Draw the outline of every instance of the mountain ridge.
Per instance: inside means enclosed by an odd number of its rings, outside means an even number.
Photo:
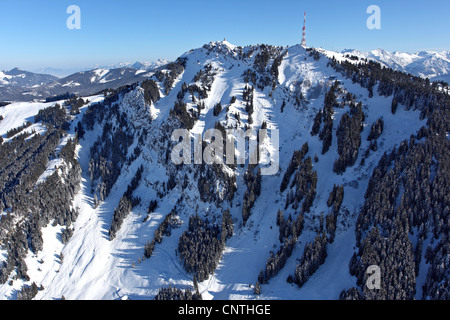
[[[168,64],[168,60],[160,59],[153,62],[120,63],[106,66],[93,66],[58,79],[50,75],[34,75],[30,72],[24,70],[24,74],[29,74],[33,77],[41,80],[18,81],[11,84],[8,79],[9,75],[3,72],[0,73],[0,101],[19,101],[42,100],[50,97],[64,94],[68,92],[83,95],[90,95],[105,89],[115,89],[123,85],[130,84],[136,81],[142,81],[150,72]],[[389,52],[383,49],[377,49],[366,52],[355,49],[347,49],[337,52],[318,49],[330,57],[338,55],[357,57],[362,60],[367,59],[378,62],[385,66],[420,77],[428,78],[432,81],[439,81],[450,82],[450,50],[436,51],[431,50],[414,53],[398,52]],[[96,70],[108,70],[112,72],[108,77],[115,73],[114,79],[99,79],[100,82],[90,88],[85,87],[81,82],[93,84],[81,78],[83,74],[96,72]],[[213,41],[204,46],[218,46],[228,50],[233,50],[238,47],[226,41]],[[136,73],[132,75],[131,69],[135,69]],[[105,82],[110,82],[108,87]],[[91,74],[90,78],[96,76]],[[77,81],[70,79],[79,79]]]

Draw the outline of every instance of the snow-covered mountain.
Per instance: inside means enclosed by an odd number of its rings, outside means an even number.
[[[76,73],[45,86],[43,89],[55,94],[67,92],[67,91],[79,95],[89,95],[105,89],[115,89],[121,86],[144,80],[152,75],[151,70],[143,69],[137,69],[130,67],[122,67],[114,69],[98,68],[87,71],[84,71]]]
[[[122,63],[103,66],[100,66],[90,67],[89,70],[98,68],[109,69],[114,69],[127,67],[132,68],[139,70],[151,70],[156,69],[165,65],[169,63],[170,61],[166,59],[158,59],[158,60],[150,62],[141,62],[137,61],[133,63],[127,62],[122,62]]]
[[[58,78],[54,76],[47,74],[34,73],[32,72],[22,70],[18,68],[15,68],[9,71],[0,71],[0,87],[7,87],[5,86],[30,88],[31,87],[43,85],[57,80]]]
[[[344,50],[340,53],[344,55],[354,56],[363,59],[371,59],[391,68],[425,78],[428,78],[432,81],[442,80],[448,83],[450,82],[450,51],[421,51],[417,53],[391,52],[381,49],[377,49],[367,52],[362,52],[358,50]]]
[[[153,70],[155,70],[167,64],[166,60],[161,59],[151,63],[123,63],[118,65],[101,67],[94,67],[90,68],[86,71],[80,71],[59,79],[53,76],[47,76],[46,82],[42,81],[36,84],[36,80],[33,82],[30,80],[19,82],[11,74],[15,69],[7,74],[0,73],[0,80],[4,77],[4,87],[0,86],[0,101],[23,101],[44,100],[49,97],[61,95],[67,92],[79,95],[89,95],[94,94],[106,89],[115,89],[121,86],[141,81],[151,76]],[[25,85],[25,83],[35,83],[32,85]],[[26,74],[35,74],[27,72]]]
[[[148,70],[155,69],[164,65],[171,62],[165,59],[157,59],[156,61],[148,62],[141,62],[137,61],[133,63],[127,62],[122,62],[114,64],[106,65],[92,65],[83,67],[63,68],[48,67],[46,68],[39,68],[31,71],[38,73],[49,74],[59,78],[63,78],[76,73],[80,72],[93,70],[98,69],[116,69],[128,67],[133,68],[140,70]]]
[[[301,299],[378,298],[420,298],[449,293],[441,285],[447,281],[445,255],[448,212],[448,134],[441,112],[448,112],[448,96],[416,79],[389,79],[389,70],[376,82],[369,82],[365,68],[336,63],[316,51],[297,46],[283,47],[260,45],[240,47],[222,40],[188,51],[178,59],[152,72],[139,73],[138,83],[103,95],[85,96],[82,102],[14,103],[0,108],[1,150],[11,157],[0,157],[4,171],[0,171],[0,244],[0,299],[32,298],[39,299],[148,299],[178,295],[180,290],[196,290],[204,299]],[[172,133],[179,128],[189,129],[191,139],[205,134],[208,129],[268,129],[272,138],[276,129],[279,134],[279,150],[271,140],[260,136],[259,143],[272,151],[258,158],[279,162],[279,171],[273,175],[260,175],[267,162],[252,166],[247,152],[244,165],[173,164],[170,154],[179,139],[171,140]],[[98,69],[59,80],[68,89],[113,83],[123,71],[136,75],[137,71]],[[380,265],[383,290],[373,291],[365,287],[366,270],[369,265]],[[25,170],[27,162],[36,164],[36,170]],[[28,120],[32,122],[20,129],[10,131]],[[339,61],[352,61],[341,54]],[[21,149],[25,155],[14,159]]]

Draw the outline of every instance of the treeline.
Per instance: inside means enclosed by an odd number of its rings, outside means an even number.
[[[333,243],[337,227],[337,220],[344,196],[344,187],[335,185],[328,198],[327,205],[331,208],[331,212],[326,218],[325,227],[321,217],[321,223],[318,234],[313,242],[306,244],[302,257],[300,258],[293,275],[289,275],[287,279],[287,283],[296,283],[299,287],[303,286],[325,261],[327,254],[327,247],[328,243]],[[292,254],[298,239],[302,232],[304,227],[304,218],[303,213],[298,214],[297,218],[293,219],[291,215],[286,220],[282,210],[278,210],[276,222],[279,228],[279,240],[282,244],[276,253],[271,252],[266,264],[265,269],[260,271],[255,287],[255,294],[259,294],[261,290],[261,284],[267,284],[270,279],[278,274],[285,264],[287,260]]]
[[[305,157],[309,151],[308,143],[305,143],[299,151],[295,151],[283,178],[282,182],[280,186],[280,191],[284,192],[288,187],[292,176],[295,172],[294,178],[286,195],[286,210],[291,204],[294,210],[300,209],[300,203],[303,201],[300,212],[295,219],[290,214],[287,220],[282,210],[278,210],[276,222],[279,229],[279,240],[281,244],[279,250],[275,253],[271,251],[264,270],[260,271],[255,287],[255,294],[261,293],[261,284],[267,284],[271,278],[275,277],[284,266],[288,258],[290,258],[297,242],[298,237],[300,236],[304,228],[304,213],[309,211],[315,198],[317,182],[317,172],[313,170],[311,157]],[[312,244],[307,245],[302,259],[294,274],[289,276],[287,280],[290,283],[296,282],[300,286],[317,270],[318,266],[323,263],[326,256],[326,244],[328,238],[324,231],[325,244],[321,238]],[[335,206],[337,212],[342,202],[343,192],[338,191],[334,191],[334,196],[329,199],[330,206]],[[330,229],[332,228],[330,220]]]
[[[120,118],[120,114],[117,113],[118,109],[117,104],[124,95],[130,92],[136,88],[138,84],[136,82],[135,84],[123,86],[116,89],[115,90],[111,89],[103,90],[104,99],[102,102],[91,104],[87,109],[83,116],[82,123],[85,130],[92,131],[94,128],[95,124],[100,124],[106,119],[116,118]]]
[[[143,143],[146,133],[145,129],[139,131],[138,144],[130,156],[129,149],[134,142],[134,130],[125,112],[120,111],[119,103],[124,96],[137,88],[138,84],[132,84],[113,90],[104,91],[105,98],[103,102],[90,105],[85,113],[77,131],[93,130],[96,123],[102,125],[102,133],[90,148],[90,156],[89,169],[94,197],[94,206],[97,207],[109,194],[120,175],[123,167],[130,164],[138,158],[141,152],[139,145]],[[138,187],[144,167],[140,166],[114,212],[112,221],[108,232],[111,241],[115,238],[124,220],[135,206],[139,205],[140,199],[132,196],[133,191]],[[150,79],[140,83],[144,93],[145,102],[149,104],[157,101],[160,96],[156,83]]]
[[[371,125],[371,130],[368,137],[368,141],[370,141],[369,147],[366,150],[361,160],[361,165],[364,165],[366,159],[369,155],[372,150],[374,152],[378,150],[378,140],[384,131],[384,121],[382,117],[375,122]]]
[[[17,300],[23,301],[32,300],[38,293],[38,292],[43,290],[44,289],[42,285],[39,288],[35,282],[34,282],[30,285],[32,286],[23,286],[20,291],[20,292],[17,293]]]
[[[371,130],[369,135],[368,137],[368,141],[371,141],[376,140],[380,137],[384,130],[384,122],[382,118],[380,118],[371,126]]]
[[[193,128],[195,122],[199,119],[201,111],[205,108],[205,104],[203,100],[207,98],[208,94],[211,90],[214,79],[216,73],[211,64],[208,64],[196,74],[193,79],[194,84],[189,84],[183,83],[180,90],[177,94],[177,99],[172,110],[170,112],[170,116],[178,119],[181,123],[182,127],[189,130]],[[197,105],[197,110],[188,110],[187,105],[184,100],[187,93],[190,94],[192,103]],[[217,103],[213,113],[217,116],[217,109],[221,103]],[[219,112],[220,114],[221,108]]]
[[[0,228],[3,230],[13,230],[5,234],[4,241],[7,254],[7,259],[0,268],[0,282],[5,283],[14,268],[18,278],[28,280],[26,264],[24,260],[29,248],[36,254],[43,249],[42,228],[46,226],[53,221],[54,225],[66,226],[67,230],[78,216],[78,212],[76,208],[72,208],[72,201],[75,195],[78,191],[81,180],[81,169],[77,163],[74,165],[68,165],[68,174],[62,177],[56,172],[49,176],[45,181],[41,183],[30,193],[22,194],[11,211],[16,215],[26,218],[17,224],[13,225],[14,220],[13,215],[8,213],[6,217],[2,217]],[[29,212],[33,212],[27,216],[24,215]]]
[[[24,133],[17,136],[7,143],[1,144],[0,149],[0,209],[8,208],[13,208],[15,203],[19,202],[19,195],[31,191],[40,175],[45,171],[49,159],[54,153],[55,149],[59,144],[63,133],[62,129],[48,128],[44,135],[36,134],[30,137],[30,133]]]
[[[187,104],[181,100],[177,100],[174,105],[173,109],[170,110],[170,116],[173,117],[177,118],[180,122],[182,126],[182,128],[190,130],[192,129],[198,117],[189,110],[187,108]]]
[[[216,72],[213,67],[211,63],[209,63],[194,76],[193,80],[194,84],[189,85],[189,87],[186,87],[185,91],[188,91],[192,94],[197,93],[199,100],[208,98],[208,92],[210,92],[215,78]],[[198,82],[200,86],[197,85]]]

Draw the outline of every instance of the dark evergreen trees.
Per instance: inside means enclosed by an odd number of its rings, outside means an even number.
[[[324,103],[324,107],[321,116],[323,124],[323,127],[319,134],[319,138],[323,141],[322,155],[323,154],[327,153],[332,143],[333,129],[333,120],[334,108],[336,104],[336,98],[335,91],[338,86],[337,82],[336,84],[332,86],[325,96]],[[314,136],[317,131],[317,127],[320,122],[320,112],[316,117],[313,128],[312,133]]]
[[[301,150],[297,151],[294,151],[294,153],[290,162],[288,168],[287,168],[280,187],[280,192],[284,192],[288,186],[289,183],[292,175],[299,167],[301,163],[301,162],[308,152],[309,150],[308,143],[306,142],[303,146]]]
[[[66,110],[58,105],[41,111],[38,119],[47,125],[47,131],[43,134],[35,134],[23,133],[16,136],[8,142],[0,145],[0,209],[8,208],[8,214],[0,218],[0,236],[6,259],[0,266],[0,283],[5,283],[14,270],[18,279],[29,280],[25,258],[30,249],[36,254],[43,248],[42,228],[51,222],[68,227],[75,221],[78,215],[78,211],[72,207],[72,201],[79,188],[81,180],[81,169],[76,157],[75,149],[78,141],[70,140],[58,151],[57,149],[64,134],[63,128],[66,123]],[[39,179],[46,169],[47,163],[51,157],[58,157],[62,159],[61,169],[37,183]],[[27,286],[22,293],[24,297],[30,297]]]
[[[253,124],[253,117],[252,117],[254,110],[254,87],[251,87],[246,85],[243,92],[243,100],[245,103],[245,109],[248,115],[248,122],[250,125]]]
[[[409,141],[404,141],[390,153],[385,153],[374,171],[365,195],[365,202],[357,219],[356,234],[358,250],[352,259],[350,265],[350,271],[357,279],[358,287],[342,293],[341,298],[380,299],[393,299],[410,300],[416,298],[416,278],[419,273],[424,249],[422,244],[431,232],[437,243],[435,250],[427,249],[426,256],[430,266],[423,290],[423,299],[440,299],[448,296],[448,273],[444,271],[448,257],[446,250],[448,246],[448,207],[450,200],[447,190],[450,172],[447,165],[450,158],[449,149],[449,141],[442,132],[448,129],[448,108],[435,110],[428,121],[428,128],[420,131],[421,143],[413,135]],[[378,265],[381,271],[381,289],[373,291],[366,287],[367,276],[366,271],[370,265]]]
[[[333,208],[330,214],[326,216],[326,223],[325,225],[328,237],[330,243],[334,242],[335,235],[337,227],[337,221],[339,213],[344,197],[344,187],[335,185],[331,193],[327,202],[328,207]]]
[[[83,116],[83,124],[87,130],[92,130],[95,121],[102,121],[104,116],[106,119],[102,125],[103,127],[102,133],[94,143],[90,149],[90,153],[89,170],[92,183],[92,190],[100,202],[104,200],[109,194],[112,187],[117,180],[121,172],[122,166],[129,161],[128,156],[129,147],[133,144],[134,140],[133,130],[131,124],[127,119],[127,115],[119,110],[119,107],[116,102],[119,98],[131,89],[125,88],[116,91],[105,99],[103,103],[99,105],[91,105]]]
[[[369,141],[376,140],[380,137],[384,130],[384,122],[382,118],[380,118],[372,125],[370,133],[368,137],[368,139]]]
[[[396,96],[394,96],[392,102],[391,106],[391,110],[392,114],[394,114],[395,116],[398,106],[398,100]]]
[[[144,90],[144,94],[145,100],[148,104],[156,103],[160,98],[160,93],[157,85],[155,81],[151,79],[146,79],[148,80],[143,81],[141,85],[141,86]]]
[[[257,170],[255,175],[255,168],[253,165],[249,165],[244,177],[245,182],[247,187],[247,189],[244,195],[243,201],[242,212],[243,224],[245,225],[251,214],[251,210],[253,207],[256,200],[259,196],[261,192],[261,182],[262,178],[260,169]]]
[[[170,236],[173,229],[179,227],[180,223],[179,219],[177,217],[176,209],[173,209],[165,218],[162,223],[160,223],[157,229],[154,233],[154,237],[152,241],[148,241],[144,248],[144,257],[147,259],[151,257],[153,253],[156,243],[160,244],[162,241],[164,236]]]
[[[299,205],[303,201],[301,208],[301,213],[309,212],[310,209],[316,196],[316,190],[318,177],[317,176],[317,172],[313,169],[312,160],[309,156],[303,159],[298,169],[297,170],[292,183],[290,192],[287,193],[285,204],[285,208],[287,209],[289,205],[292,205],[293,209],[298,209]]]
[[[154,298],[154,300],[162,301],[167,300],[177,301],[178,300],[188,301],[195,300],[202,300],[202,298],[200,294],[197,289],[194,293],[189,288],[184,290],[170,286],[167,288],[163,288],[159,289],[158,293]]]
[[[134,177],[131,182],[126,191],[120,200],[118,206],[114,211],[113,218],[109,232],[110,241],[116,238],[117,233],[120,229],[124,219],[128,216],[131,211],[133,207],[139,204],[139,199],[132,196],[133,192],[138,186],[142,176],[143,170],[142,164],[138,169]]]
[[[179,239],[178,248],[178,252],[181,260],[186,271],[193,274],[200,281],[206,280],[215,270],[221,258],[225,245],[226,240],[232,235],[233,231],[231,218],[228,212],[223,212],[221,227],[215,224],[211,224],[207,219],[202,219],[197,215],[190,217],[188,231],[187,229]]]
[[[296,284],[300,287],[302,287],[324,262],[327,256],[327,237],[325,233],[317,235],[313,242],[306,244],[303,255],[301,258],[299,263],[296,267],[293,279]]]
[[[213,114],[215,117],[219,116],[222,111],[222,106],[220,102],[216,104],[213,109]]]
[[[17,293],[17,300],[32,300],[37,294],[39,290],[39,289],[35,282],[34,282],[30,285],[32,286],[23,286],[20,292]]]
[[[178,58],[175,62],[169,63],[165,68],[165,70],[158,70],[155,74],[158,81],[162,83],[162,87],[164,88],[164,95],[168,95],[172,89],[173,85],[175,81],[184,71],[186,64],[186,58]]]
[[[35,122],[42,122],[46,124],[50,124],[56,128],[61,128],[68,131],[69,125],[67,121],[66,109],[62,107],[57,103],[54,107],[50,107],[39,111],[39,112],[35,117]]]
[[[304,225],[304,215],[299,213],[293,222],[291,215],[286,221],[282,212],[280,209],[277,214],[277,224],[279,227],[279,239],[281,243],[279,250],[275,253],[271,251],[264,270],[260,272],[257,283],[262,284],[267,284],[271,278],[275,277],[286,264],[287,260],[291,256],[297,242],[297,240],[303,231]]]
[[[195,118],[187,109],[187,104],[181,100],[178,100],[175,104],[173,108],[170,112],[171,116],[178,118],[184,128],[189,130],[192,129],[195,123]]]
[[[355,106],[352,103],[350,112],[343,115],[341,119],[340,124],[336,132],[338,143],[338,150],[339,158],[335,161],[333,171],[339,174],[345,172],[346,168],[354,165],[358,157],[360,145],[361,145],[361,132],[363,128],[364,115],[362,109],[362,102]]]
[[[80,140],[84,138],[85,132],[85,130],[80,120],[77,125],[76,130],[78,137]]]

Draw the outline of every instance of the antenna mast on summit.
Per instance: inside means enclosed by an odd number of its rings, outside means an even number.
[[[306,48],[306,11],[304,14],[304,19],[303,32],[301,46],[305,48]]]

